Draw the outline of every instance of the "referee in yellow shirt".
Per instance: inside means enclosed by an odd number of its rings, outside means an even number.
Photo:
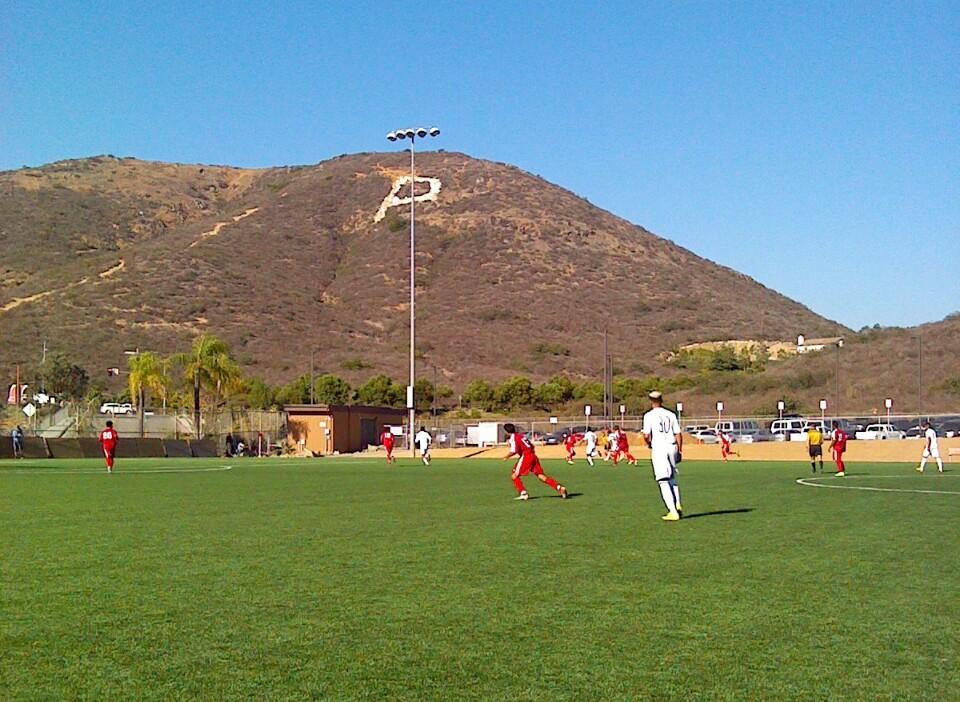
[[[808,448],[809,455],[813,472],[816,473],[816,463],[819,459],[820,470],[823,471],[823,454],[822,450],[823,440],[823,435],[819,427],[814,425],[809,428],[807,432]]]

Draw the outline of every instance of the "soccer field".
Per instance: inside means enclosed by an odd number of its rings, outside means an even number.
[[[960,700],[958,667],[960,472],[916,474],[910,465],[850,465],[848,478],[816,478],[824,484],[927,492],[825,489],[796,484],[810,469],[803,463],[683,463],[679,477],[686,517],[679,523],[661,523],[662,505],[648,468],[544,464],[576,497],[565,501],[531,478],[529,503],[514,501],[507,462],[470,460],[384,466],[381,460],[345,458],[312,460],[120,460],[115,476],[101,474],[101,461],[8,461],[0,465],[1,699],[55,699],[682,700]]]

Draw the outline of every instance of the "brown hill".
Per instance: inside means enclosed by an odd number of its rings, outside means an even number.
[[[404,153],[348,155],[308,167],[247,170],[216,166],[190,166],[101,157],[0,174],[0,232],[6,256],[0,277],[0,364],[30,363],[38,357],[41,339],[93,370],[119,363],[123,349],[138,346],[164,352],[183,349],[197,332],[208,329],[228,340],[248,372],[278,383],[306,371],[313,350],[319,366],[355,381],[377,371],[405,377],[407,345],[407,206],[388,208],[380,222],[374,216],[409,163]],[[609,326],[611,350],[623,372],[639,374],[663,369],[659,354],[686,342],[730,338],[788,338],[843,333],[845,329],[740,273],[715,264],[595,206],[564,189],[514,167],[436,151],[418,155],[418,175],[441,180],[437,201],[417,203],[418,343],[422,369],[433,363],[448,383],[459,387],[477,376],[495,380],[520,372],[539,379],[561,371],[580,377],[595,377],[602,366],[602,329]],[[417,182],[417,196],[426,193],[429,184]]]

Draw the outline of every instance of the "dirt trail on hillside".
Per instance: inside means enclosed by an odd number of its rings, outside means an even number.
[[[107,278],[113,275],[121,270],[125,267],[125,263],[122,258],[116,265],[98,274],[98,278],[103,279]]]
[[[0,307],[0,313],[10,311],[24,304],[31,303],[55,294],[63,292],[90,282],[90,276],[85,276],[84,278],[61,287],[39,292],[22,298],[16,298]],[[118,263],[103,271],[97,274],[97,279],[107,279],[125,268],[125,261],[121,258]]]
[[[251,207],[240,214],[232,217],[232,221],[220,222],[216,223],[212,229],[201,234],[200,238],[191,243],[187,248],[192,248],[208,238],[218,235],[224,227],[241,220],[259,211],[260,207]]]

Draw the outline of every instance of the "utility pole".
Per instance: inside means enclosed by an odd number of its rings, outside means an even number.
[[[919,354],[918,365],[918,420],[921,414],[922,416],[923,406],[923,363],[922,332],[918,336],[918,350]]]
[[[607,329],[604,327],[603,338],[603,413],[605,417],[609,417],[609,406],[610,398],[608,392],[608,373],[609,367],[608,344],[608,336]]]
[[[311,350],[310,359],[310,386],[309,393],[310,403],[312,406],[315,402],[315,395],[314,386],[315,382],[314,375],[314,352],[315,351]]]

